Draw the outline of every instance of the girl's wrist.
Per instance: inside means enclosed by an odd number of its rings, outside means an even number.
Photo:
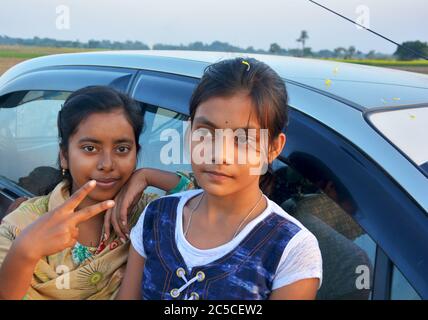
[[[152,169],[146,168],[142,168],[135,171],[137,172],[139,181],[141,185],[147,184],[145,185],[150,186],[152,185],[151,174],[152,176]]]
[[[145,183],[147,187],[150,186],[161,189],[165,191],[168,191],[175,188],[180,182],[181,177],[175,173],[157,169],[146,168],[142,168],[138,170],[138,174],[141,179],[141,183]]]
[[[36,264],[42,257],[37,251],[38,245],[34,240],[28,239],[26,235],[20,234],[13,242],[10,251],[14,253],[20,260],[26,263]]]
[[[168,191],[168,194],[172,194],[177,193],[182,191],[187,190],[188,187],[190,182],[191,182],[184,174],[178,171],[175,173],[179,179],[178,183],[172,188]]]

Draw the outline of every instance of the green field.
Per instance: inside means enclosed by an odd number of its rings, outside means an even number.
[[[334,61],[351,63],[367,65],[385,67],[424,67],[422,68],[428,67],[428,61],[426,60],[415,60],[409,61],[387,60],[372,60],[366,59],[362,60],[350,59],[327,59]]]
[[[106,49],[89,49],[71,48],[49,47],[19,46],[10,46],[0,45],[0,75],[4,73],[8,69],[14,65],[25,60],[47,55],[65,53],[83,52],[104,50]],[[333,61],[352,63],[366,65],[384,67],[428,74],[428,61],[422,60],[407,61],[387,60],[371,60],[341,59],[326,59]]]
[[[90,51],[96,51],[93,49],[65,48],[46,47],[20,46],[8,46],[0,45],[0,58],[8,58],[29,59],[47,55],[65,53],[81,52]]]
[[[90,49],[68,48],[43,47],[27,46],[10,46],[0,45],[0,75],[13,66],[23,61],[34,58],[47,55],[65,53],[83,52],[90,51],[95,51]]]

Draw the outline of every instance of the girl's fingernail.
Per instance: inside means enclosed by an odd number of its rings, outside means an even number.
[[[124,245],[126,242],[126,240],[124,238],[120,238],[120,239]]]
[[[108,237],[107,233],[104,233],[104,239],[105,241],[109,238]]]
[[[130,235],[128,234],[126,234],[127,238],[130,239]]]
[[[126,222],[122,220],[121,222],[123,226],[126,226]]]

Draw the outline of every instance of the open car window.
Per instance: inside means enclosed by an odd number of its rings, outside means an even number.
[[[317,300],[367,300],[372,298],[376,243],[357,223],[350,212],[356,208],[352,207],[346,191],[342,190],[343,186],[334,182],[335,179],[330,177],[328,172],[314,172],[322,169],[315,158],[308,158],[298,167],[293,167],[279,160],[275,160],[272,168],[275,180],[272,190],[271,197],[279,206],[302,223],[317,239],[321,252],[323,263],[323,276],[322,285],[317,294]]]
[[[53,178],[60,173],[57,169],[58,148],[57,113],[70,93],[61,91],[18,91],[1,97],[0,104],[0,121],[1,125],[0,132],[0,174],[35,195],[42,195],[50,186],[50,182],[57,180]]]

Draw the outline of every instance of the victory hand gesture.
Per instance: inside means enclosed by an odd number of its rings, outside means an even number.
[[[35,260],[57,253],[76,244],[79,233],[78,225],[83,222],[88,220],[114,206],[115,202],[111,200],[104,201],[79,210],[75,211],[79,205],[96,186],[96,181],[92,180],[87,183],[73,194],[71,197],[60,206],[45,214],[34,222],[24,229],[17,239],[27,250],[28,257]]]

